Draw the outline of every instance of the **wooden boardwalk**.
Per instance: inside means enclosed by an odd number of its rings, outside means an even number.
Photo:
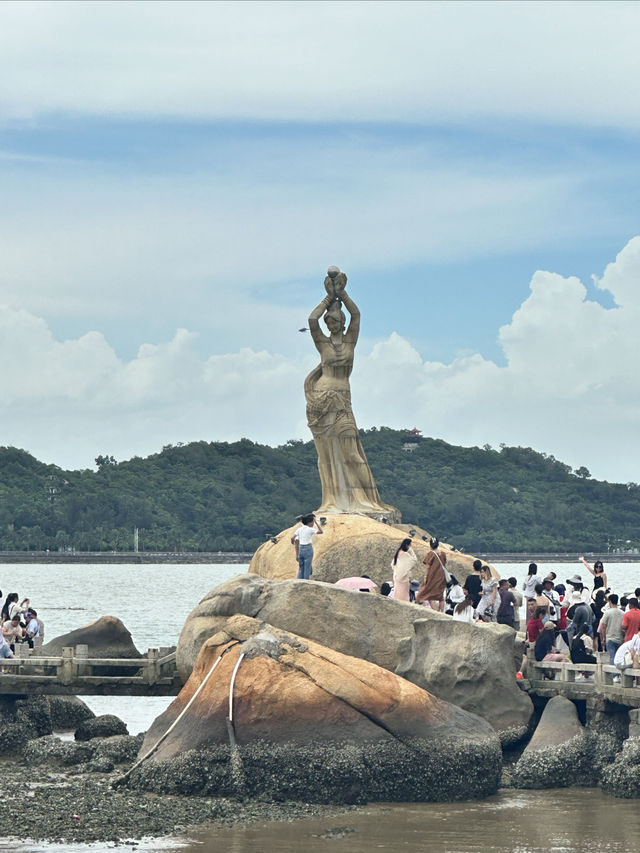
[[[31,652],[23,645],[18,645],[15,658],[0,660],[2,672],[0,676],[0,696],[65,695],[131,695],[148,696],[177,695],[183,685],[176,673],[175,652],[160,657],[157,649],[151,649],[141,658],[89,658],[87,646],[63,648],[61,656],[38,656],[37,649]]]
[[[30,652],[26,646],[18,644],[16,658],[0,660],[0,696],[61,695],[113,695],[168,696],[177,695],[182,686],[176,667],[176,654],[172,652],[161,657],[157,649],[150,649],[142,658],[89,658],[87,645],[64,648],[60,656],[39,656],[37,649]],[[632,709],[640,709],[640,686],[636,687],[636,679],[640,679],[640,670],[626,670],[622,673],[607,663],[607,653],[599,655],[597,664],[577,664],[554,662],[537,662],[530,656],[527,665],[527,678],[519,682],[524,691],[547,698],[560,694],[574,701],[596,698]],[[110,675],[109,670],[119,672]]]

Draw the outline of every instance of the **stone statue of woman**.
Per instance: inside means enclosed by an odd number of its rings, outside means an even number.
[[[389,521],[400,521],[400,515],[397,509],[381,502],[359,435],[352,409],[349,378],[353,368],[354,353],[359,334],[360,311],[346,292],[347,276],[332,265],[324,282],[327,295],[311,313],[308,322],[310,332],[322,361],[306,378],[304,387],[307,406],[307,419],[316,445],[322,489],[322,504],[318,513],[356,513],[378,518],[387,517]],[[329,336],[321,330],[319,321],[323,313]],[[341,308],[343,304],[350,316],[350,323],[345,331],[346,317]]]

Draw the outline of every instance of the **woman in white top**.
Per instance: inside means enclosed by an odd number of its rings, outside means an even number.
[[[535,602],[535,586],[539,583],[539,579],[537,575],[537,564],[531,562],[529,566],[527,578],[524,581],[522,587],[527,604],[525,625],[532,618],[534,618],[536,605]]]
[[[411,572],[416,567],[418,562],[417,557],[411,546],[412,541],[409,537],[403,540],[395,554],[391,564],[393,576],[394,600],[401,601],[410,601],[410,590]]]
[[[456,621],[460,621],[470,623],[474,623],[474,606],[473,597],[468,596],[461,601],[461,602],[457,604],[451,617]]]
[[[291,539],[291,543],[295,545],[296,551],[296,557],[299,567],[297,579],[309,579],[312,572],[313,549],[312,542],[312,537],[316,534],[322,534],[323,531],[314,514],[310,513],[301,518],[301,526],[295,532]]]

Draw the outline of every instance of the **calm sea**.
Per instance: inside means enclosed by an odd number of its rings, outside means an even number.
[[[137,850],[179,849],[206,852],[229,850],[242,853],[258,849],[266,853],[326,850],[328,844],[334,853],[359,853],[376,849],[417,851],[427,849],[432,853],[575,853],[635,850],[640,824],[637,802],[614,800],[592,790],[539,792],[504,792],[484,802],[467,804],[374,806],[362,813],[345,815],[344,821],[308,821],[292,824],[260,825],[194,832],[192,842],[182,840],[142,842]],[[187,565],[183,564],[99,565],[12,564],[0,567],[0,587],[5,595],[16,590],[21,598],[28,596],[45,624],[45,641],[108,614],[119,617],[130,631],[139,650],[175,644],[186,617],[206,591],[248,569],[242,565]],[[126,722],[132,734],[145,730],[171,700],[167,698],[86,697],[86,701],[96,714],[115,713]],[[621,594],[640,586],[640,563],[604,563],[610,587]],[[40,851],[90,851],[103,853],[114,846],[100,845],[20,845],[22,853]],[[555,571],[562,582],[577,571],[586,581],[588,573],[580,564],[540,563],[539,574]],[[497,564],[502,577],[515,576],[521,585],[527,570],[526,563]]]

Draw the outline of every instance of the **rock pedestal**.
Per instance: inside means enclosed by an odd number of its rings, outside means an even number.
[[[390,525],[361,515],[345,514],[334,514],[326,517],[322,535],[314,535],[313,579],[333,583],[341,578],[366,574],[379,585],[383,582],[392,580],[392,559],[402,540],[410,536],[409,531],[414,530],[412,546],[419,560],[412,577],[421,582],[424,578],[423,560],[429,550],[428,541],[430,534],[420,528],[407,525]],[[269,540],[257,549],[249,567],[249,572],[277,580],[296,578],[298,569],[295,557],[295,550],[290,539],[300,525],[296,524],[290,528],[278,534],[275,542]],[[473,556],[454,550],[444,542],[440,548],[446,552],[448,570],[455,575],[461,584],[472,570]]]
[[[499,742],[492,728],[485,721],[434,696],[377,665],[338,652],[250,617],[234,616],[202,646],[189,681],[165,713],[152,724],[139,753],[143,756],[187,707],[185,714],[140,772],[136,784],[153,789],[203,793],[222,792],[276,797],[302,798],[313,801],[353,801],[365,799],[435,800],[487,795],[497,787],[501,765]],[[237,748],[235,772],[229,742],[228,723],[230,700]],[[192,768],[182,786],[179,781],[186,763]],[[209,681],[203,682],[220,656]],[[207,765],[207,774],[198,772],[203,763]]]

